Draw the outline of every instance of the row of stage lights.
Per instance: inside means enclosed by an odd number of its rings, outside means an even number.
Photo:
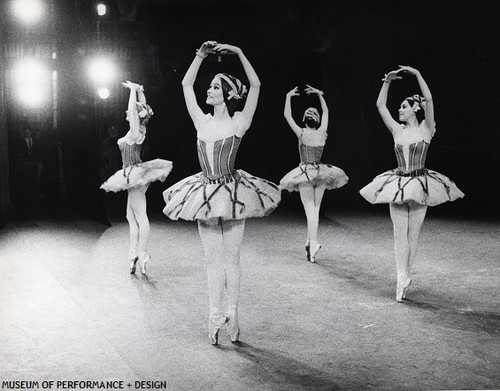
[[[17,63],[13,70],[13,74],[16,87],[16,94],[19,100],[27,106],[32,108],[41,106],[47,100],[50,90],[50,86],[54,87],[57,83],[57,71],[53,69],[52,74],[41,61],[35,59],[27,58]],[[110,95],[109,84],[114,82],[117,74],[117,69],[111,60],[103,57],[98,57],[90,60],[87,64],[87,70],[89,78],[94,82],[94,87],[97,94],[102,100],[107,99]],[[27,24],[33,25],[42,19],[45,12],[44,5],[41,0],[12,0],[12,10],[15,16]],[[96,8],[98,16],[105,16],[107,7],[103,4],[98,4]],[[51,53],[54,61],[57,57],[57,52]]]

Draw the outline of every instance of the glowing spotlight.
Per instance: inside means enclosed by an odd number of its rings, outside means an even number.
[[[13,10],[15,15],[20,19],[29,24],[37,22],[41,17],[44,13],[43,6],[40,0],[15,0],[13,3]]]
[[[20,62],[13,71],[18,98],[21,102],[28,106],[34,107],[39,106],[47,100],[50,75],[41,63],[31,59]]]
[[[37,107],[41,105],[45,101],[46,97],[44,90],[41,86],[24,86],[19,89],[18,93],[18,97],[21,102],[26,105],[32,107]]]
[[[31,59],[27,59],[19,63],[14,71],[16,81],[26,83],[38,83],[43,81],[46,76],[46,72],[43,66],[40,62]]]
[[[115,78],[116,70],[114,64],[110,61],[104,58],[99,58],[93,60],[90,64],[89,68],[89,72],[90,76],[95,82],[100,83],[107,83],[111,81]]]
[[[97,12],[99,16],[102,16],[106,14],[106,5],[102,4],[98,4],[97,7]]]
[[[98,94],[100,98],[104,100],[108,98],[110,96],[110,92],[108,88],[103,87],[99,87],[101,88],[98,88]]]

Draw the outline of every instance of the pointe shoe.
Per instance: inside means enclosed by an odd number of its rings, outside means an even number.
[[[139,257],[139,259],[138,259],[141,272],[144,275],[146,275],[146,265],[150,259],[151,258],[149,254],[144,253],[144,254]]]
[[[306,256],[308,261],[310,260],[310,245],[308,241],[305,245]]]
[[[240,330],[236,308],[230,308],[226,314],[227,322],[227,333],[232,343],[240,341],[239,340],[240,332]]]
[[[398,281],[397,286],[396,297],[396,301],[398,302],[402,302],[406,297],[409,287],[412,282],[412,281],[408,276],[406,279],[402,281]]]
[[[311,245],[309,259],[308,259],[311,263],[315,263],[315,259],[316,255],[321,248],[322,246],[318,243],[316,243]]]
[[[138,262],[138,257],[136,256],[130,260],[130,272],[131,274],[135,274],[137,262]]]
[[[228,320],[226,316],[219,315],[221,314],[219,313],[212,313],[209,318],[209,340],[212,345],[217,345],[218,343],[218,334],[220,329],[223,325],[227,323]]]

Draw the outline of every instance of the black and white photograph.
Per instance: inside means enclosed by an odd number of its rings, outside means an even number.
[[[500,159],[500,0],[4,0],[0,1],[0,376],[0,390],[263,390],[500,390]]]

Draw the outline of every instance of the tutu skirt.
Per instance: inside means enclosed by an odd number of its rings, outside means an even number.
[[[278,205],[281,199],[281,194],[278,186],[271,182],[254,176],[242,170],[237,170],[228,178],[214,181],[206,178],[201,172],[183,179],[163,192],[163,196],[166,204],[162,212],[173,220],[181,219],[188,220],[207,220],[213,218],[220,218],[227,220],[245,219],[251,217],[262,217],[271,213]]]
[[[306,183],[310,183],[314,186],[321,184],[324,184],[326,189],[329,190],[339,188],[345,185],[348,181],[348,177],[343,170],[333,165],[320,163],[316,164],[302,164],[292,170],[283,177],[280,182],[280,187],[289,191],[299,191],[299,185]]]
[[[449,178],[435,171],[423,169],[421,175],[411,176],[405,176],[398,173],[398,169],[394,169],[383,173],[374,178],[374,180],[360,190],[360,194],[369,202],[373,204],[388,203],[395,203],[400,204],[407,203],[412,201],[423,205],[434,206],[448,201],[452,201],[465,196]]]
[[[155,159],[153,160],[144,162],[123,168],[119,170],[105,181],[101,186],[101,188],[108,192],[111,191],[116,192],[146,185],[155,181],[164,181],[172,170],[173,162],[161,159]]]

